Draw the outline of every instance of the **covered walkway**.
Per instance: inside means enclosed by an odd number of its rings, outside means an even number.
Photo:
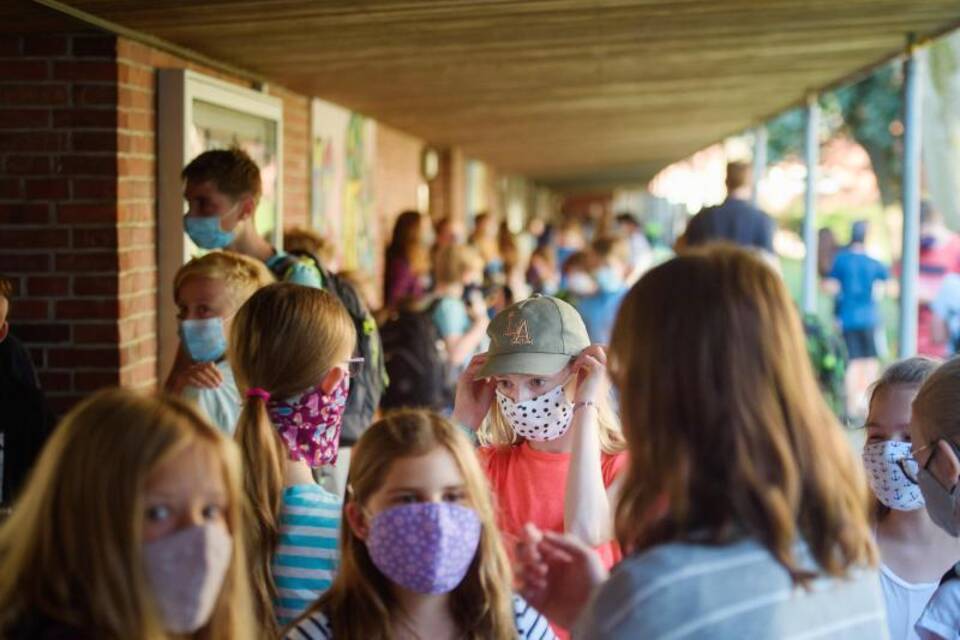
[[[176,212],[182,210],[178,170],[189,149],[186,133],[171,163],[165,111],[175,101],[161,79],[170,69],[213,87],[228,104],[262,104],[279,129],[266,134],[275,144],[273,210],[263,227],[278,239],[283,226],[316,227],[332,236],[343,267],[365,269],[377,281],[383,247],[396,213],[405,208],[429,210],[431,216],[465,220],[484,209],[518,218],[554,207],[558,193],[581,194],[599,188],[643,184],[665,166],[729,135],[750,129],[807,98],[905,52],[909,37],[920,43],[960,25],[957,2],[945,0],[757,1],[468,1],[350,2],[275,1],[15,0],[0,5],[0,270],[16,284],[11,320],[34,354],[44,384],[61,409],[101,385],[153,387],[169,367],[176,338],[168,279],[188,254]]]

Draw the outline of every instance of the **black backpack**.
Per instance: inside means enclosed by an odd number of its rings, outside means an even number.
[[[324,268],[318,258],[309,252],[298,251],[287,254],[286,258],[273,266],[272,270],[278,279],[282,280],[294,262],[307,260],[315,265],[321,276],[323,288],[339,298],[353,321],[357,332],[357,355],[365,359],[360,374],[352,378],[346,409],[344,415],[340,442],[341,446],[352,446],[372,422],[374,414],[379,406],[388,380],[384,362],[381,338],[375,321],[352,285]]]
[[[381,401],[382,409],[417,408],[440,410],[450,401],[446,379],[446,367],[442,343],[432,319],[432,313],[436,306],[436,301],[424,310],[407,305],[395,313],[381,326],[380,333],[383,345],[385,364],[390,383]]]

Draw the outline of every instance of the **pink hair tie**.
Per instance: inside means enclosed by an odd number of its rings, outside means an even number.
[[[266,402],[270,401],[271,394],[264,389],[260,388],[252,388],[247,390],[245,394],[247,398],[259,398]]]

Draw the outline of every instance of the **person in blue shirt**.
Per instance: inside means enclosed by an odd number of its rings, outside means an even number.
[[[852,226],[850,246],[838,253],[827,277],[834,283],[829,288],[836,292],[836,313],[847,349],[850,362],[847,372],[846,385],[850,416],[863,413],[863,397],[868,384],[878,376],[879,366],[876,331],[880,323],[876,293],[878,284],[890,279],[889,267],[866,254],[865,241],[868,229],[866,221],[857,221]]]
[[[630,247],[628,241],[621,237],[603,237],[593,241],[591,248],[593,259],[592,277],[597,289],[592,295],[581,297],[576,305],[584,320],[591,342],[595,344],[608,344],[615,319],[621,303],[629,288],[627,282],[631,270],[630,263]]]
[[[485,334],[489,321],[483,297],[478,288],[471,287],[472,292],[468,297],[465,293],[467,286],[482,281],[484,263],[478,252],[470,246],[446,246],[437,252],[434,265],[435,297],[430,307],[430,316],[439,337],[444,343],[449,376],[446,382],[455,387],[455,381],[485,340]]]

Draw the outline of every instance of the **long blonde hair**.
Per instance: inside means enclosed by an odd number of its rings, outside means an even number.
[[[259,289],[239,310],[233,322],[227,358],[234,369],[239,390],[243,393],[252,388],[263,389],[277,399],[292,397],[318,385],[330,369],[351,355],[356,339],[355,328],[346,310],[335,296],[325,291],[290,283],[278,283]],[[235,435],[241,449],[244,465],[243,484],[247,499],[245,518],[256,615],[264,625],[264,634],[276,632],[274,602],[278,595],[271,568],[279,536],[279,519],[284,478],[284,462],[288,457],[285,445],[269,419],[266,403],[260,397],[247,397],[244,402]]]
[[[99,392],[73,409],[62,421],[45,448],[20,499],[0,531],[0,637],[21,620],[35,615],[50,618],[89,636],[109,640],[161,640],[169,637],[163,630],[142,565],[142,520],[145,485],[152,471],[163,462],[194,444],[201,444],[219,460],[228,494],[227,523],[235,542],[232,558],[218,602],[208,623],[191,637],[206,640],[253,639],[241,520],[240,458],[236,447],[187,404],[176,398],[155,399],[118,388]]]
[[[348,483],[348,501],[363,507],[380,488],[391,464],[400,458],[422,456],[442,446],[453,456],[464,478],[468,505],[476,511],[482,523],[482,532],[476,556],[463,581],[451,594],[452,613],[469,640],[512,640],[516,635],[512,602],[512,573],[495,521],[492,499],[472,445],[449,421],[435,414],[423,411],[402,410],[390,414],[370,427],[353,448]],[[327,615],[337,637],[388,640],[394,638],[400,615],[389,581],[372,562],[365,543],[355,535],[348,525],[341,528],[341,559],[337,575],[332,586],[304,616],[320,611]]]
[[[622,394],[622,412],[630,462],[616,517],[618,538],[626,550],[638,551],[669,542],[695,539],[722,544],[744,536],[755,538],[789,571],[796,584],[806,584],[815,574],[802,568],[794,543],[805,540],[822,573],[842,577],[853,567],[875,564],[877,557],[869,525],[869,493],[862,470],[817,387],[805,345],[801,323],[781,279],[759,259],[742,250],[721,246],[692,252],[657,267],[644,276],[625,298],[613,330],[611,372]]]

